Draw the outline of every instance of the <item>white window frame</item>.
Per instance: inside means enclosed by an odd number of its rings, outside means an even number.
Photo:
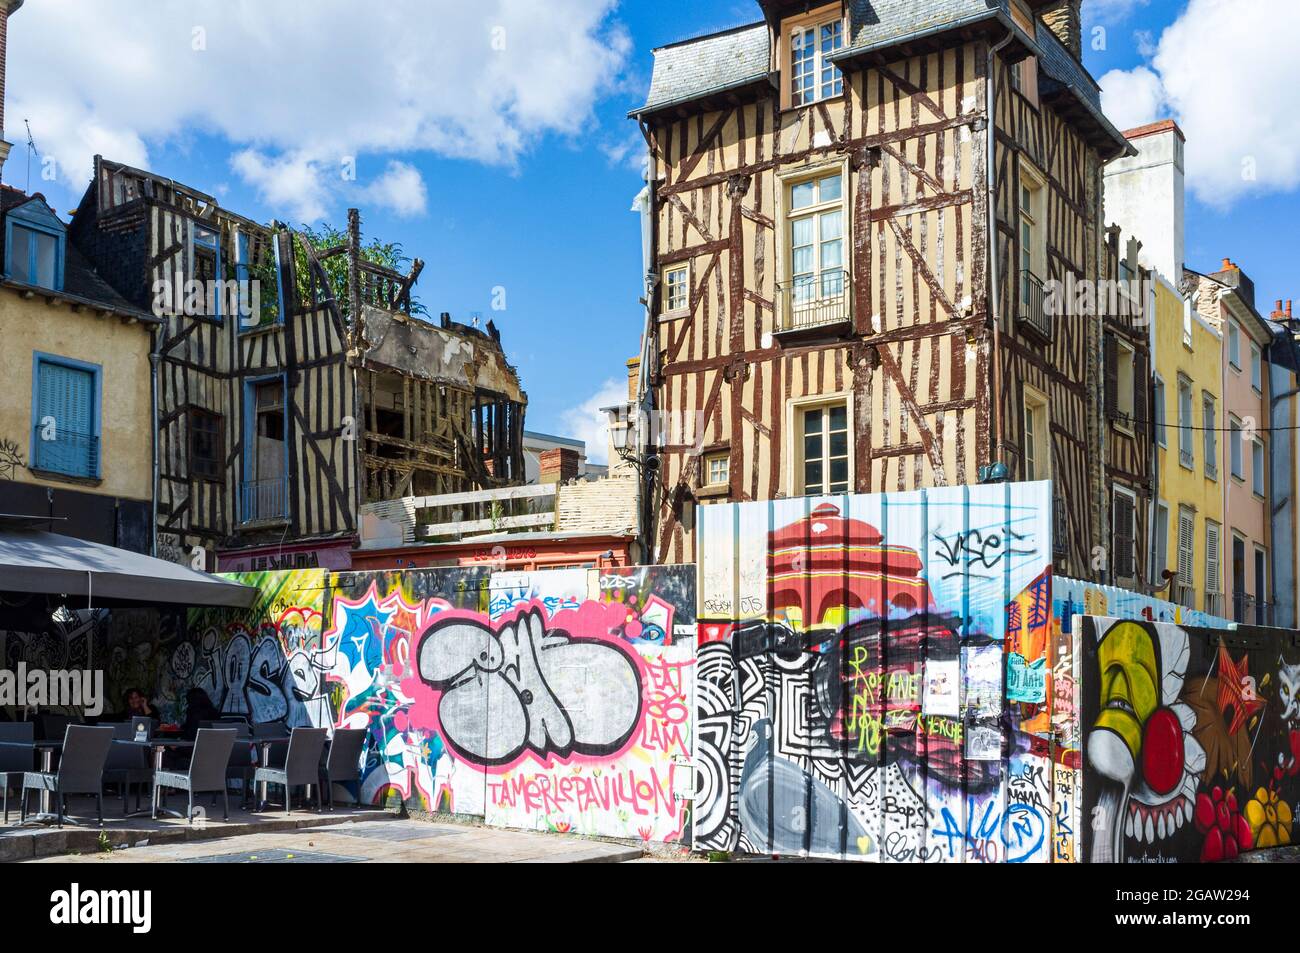
[[[793,231],[795,221],[811,218],[815,225],[814,247],[815,267],[813,288],[819,294],[807,306],[834,299],[834,295],[823,296],[820,292],[825,288],[825,276],[834,272],[834,268],[823,270],[821,256],[823,241],[820,234],[821,217],[836,210],[841,212],[841,263],[839,270],[843,272],[840,296],[843,302],[845,319],[851,317],[852,223],[850,217],[850,177],[847,159],[792,170],[778,177],[777,204],[777,220],[779,231],[777,246],[777,267],[778,283],[790,290],[778,293],[776,305],[776,328],[783,329],[794,328],[794,312]],[[841,182],[839,198],[794,210],[791,199],[794,188],[809,182],[819,183],[837,174]],[[820,200],[820,183],[817,195]]]
[[[1046,177],[1023,157],[1019,163],[1020,177],[1019,190],[1017,194],[1018,220],[1017,238],[1020,249],[1019,272],[1019,285],[1022,302],[1028,295],[1027,280],[1023,274],[1027,271],[1041,282],[1046,282],[1046,261],[1047,257],[1044,201],[1046,194]]]
[[[1025,384],[1023,399],[1023,439],[1022,454],[1024,458],[1024,478],[1028,481],[1052,480],[1052,441],[1049,402],[1046,394]],[[1030,445],[1031,423],[1041,425],[1041,433],[1034,432],[1035,442],[1032,455]]]
[[[843,405],[846,412],[847,436],[847,492],[853,492],[856,478],[854,466],[855,447],[854,420],[854,403],[850,391],[835,393],[788,401],[786,411],[786,433],[790,435],[790,450],[787,454],[787,481],[791,496],[813,496],[841,495],[829,491],[812,494],[805,494],[804,473],[804,440],[803,417],[805,411]],[[827,462],[823,472],[823,487],[830,488],[829,442],[823,442],[824,458]]]
[[[841,3],[837,2],[819,7],[802,15],[785,19],[781,25],[781,65],[782,109],[802,108],[843,97],[846,79],[843,72],[829,61],[823,48],[823,29],[838,26],[839,44],[831,52],[845,49],[848,31]],[[813,34],[813,48],[810,59],[812,84],[810,98],[804,99],[802,89],[799,101],[795,101],[794,87],[796,79],[794,60],[796,40],[803,41],[808,31]],[[827,71],[830,75],[830,90],[825,89]]]
[[[1228,349],[1229,363],[1234,369],[1239,371],[1241,369],[1240,356],[1240,330],[1235,321],[1229,320],[1228,325]]]
[[[1262,368],[1262,351],[1258,345],[1252,342],[1250,346],[1251,376],[1251,381],[1253,389],[1258,393],[1262,394],[1263,387]]]
[[[729,466],[730,462],[730,451],[721,451],[705,454],[703,460],[703,476],[702,485],[706,487],[717,487],[728,486],[730,482]],[[720,461],[723,465],[724,472],[721,479],[715,480],[713,464]]]
[[[662,271],[662,317],[674,317],[687,314],[689,310],[691,287],[691,276],[690,262],[665,267]],[[672,295],[674,286],[673,276],[681,275],[681,287],[685,295],[685,300],[675,308]]]
[[[1156,502],[1153,518],[1155,525],[1154,539],[1155,545],[1150,555],[1150,579],[1153,586],[1158,588],[1164,585],[1163,572],[1168,569],[1169,558],[1168,549],[1171,513],[1168,502],[1161,500]]]
[[[1244,483],[1245,478],[1244,467],[1244,438],[1240,420],[1233,415],[1229,416],[1229,452],[1230,476],[1234,479]]]
[[[1117,426],[1126,431],[1131,432],[1134,426],[1134,419],[1136,407],[1136,351],[1134,346],[1116,334],[1115,338],[1116,370],[1116,386],[1115,405],[1118,416]]]

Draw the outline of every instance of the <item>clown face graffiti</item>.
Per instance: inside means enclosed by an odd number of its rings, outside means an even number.
[[[1188,636],[1182,628],[1129,622],[1090,621],[1084,632],[1096,633],[1096,661],[1100,679],[1100,710],[1087,737],[1086,755],[1103,782],[1092,815],[1093,845],[1091,861],[1112,862],[1124,860],[1125,839],[1155,845],[1191,821],[1195,808],[1198,782],[1206,763],[1205,752],[1192,734],[1196,721],[1193,711],[1180,700],[1189,656]]]

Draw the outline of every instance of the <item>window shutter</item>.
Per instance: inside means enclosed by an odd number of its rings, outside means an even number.
[[[1114,418],[1117,413],[1118,367],[1117,343],[1112,333],[1106,333],[1104,340],[1104,359],[1105,413],[1108,418]]]
[[[1194,574],[1192,544],[1194,529],[1194,515],[1186,513],[1180,513],[1179,518],[1178,545],[1178,583],[1189,587],[1193,584]]]
[[[1134,508],[1130,497],[1117,493],[1114,497],[1114,528],[1113,532],[1114,568],[1116,575],[1123,578],[1131,578],[1134,574],[1134,531],[1133,526]]]
[[[48,416],[54,419],[54,440],[45,440],[37,435],[37,468],[78,476],[97,476],[96,450],[93,439],[94,375],[88,371],[59,364],[42,362],[39,366],[39,402],[36,424],[43,431],[42,421]]]
[[[1148,389],[1150,385],[1148,367],[1148,357],[1145,351],[1137,350],[1134,356],[1134,417],[1133,426],[1135,434],[1140,440],[1144,440],[1150,426],[1148,415]]]
[[[1218,525],[1207,523],[1206,586],[1206,593],[1216,594],[1220,592],[1221,534]]]

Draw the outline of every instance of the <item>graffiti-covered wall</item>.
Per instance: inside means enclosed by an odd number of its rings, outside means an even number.
[[[1047,711],[1051,565],[1050,486],[1043,483],[953,488],[895,495],[807,498],[705,507],[700,516],[700,642],[697,669],[697,755],[703,781],[696,803],[696,847],[893,861],[1047,861],[1052,853],[1052,763],[1049,742],[1027,730]]]
[[[1295,807],[1300,793],[1300,653],[1295,632],[1273,629],[1242,628],[1232,631],[1141,621],[1089,617],[1082,619],[1079,646],[1082,664],[1081,719],[1084,731],[1082,859],[1099,862],[1213,861],[1233,858],[1241,852],[1292,843]]]
[[[188,688],[202,687],[221,711],[258,722],[283,719],[287,724],[363,728],[369,732],[368,759],[362,784],[352,795],[374,805],[396,793],[413,808],[481,816],[490,824],[680,843],[688,835],[696,593],[694,567],[677,567],[494,573],[485,568],[346,573],[308,570],[233,575],[262,594],[250,611],[192,611],[185,626],[143,626],[109,633],[108,652],[125,660],[120,683],[146,686],[167,720],[180,721]]]
[[[1221,623],[1145,596],[1052,576],[1051,490],[1047,483],[942,488],[918,493],[797,499],[703,507],[700,522],[700,643],[697,667],[696,751],[700,780],[695,806],[695,847],[902,862],[1068,862],[1077,859],[1082,793],[1075,614],[1108,610],[1138,618]]]

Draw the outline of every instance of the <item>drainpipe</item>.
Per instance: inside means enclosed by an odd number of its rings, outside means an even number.
[[[1015,33],[1009,32],[1005,37],[989,49],[986,78],[987,85],[986,96],[987,148],[986,166],[989,243],[989,304],[993,330],[993,412],[995,432],[995,453],[993,462],[1004,462],[1004,432],[1002,416],[1002,376],[1000,292],[999,287],[996,166],[996,142],[997,92],[995,74],[996,55],[1012,41]]]
[[[151,426],[152,460],[151,524],[151,556],[158,558],[158,498],[160,481],[158,392],[159,386],[160,350],[163,336],[161,327],[155,327],[153,335],[154,344],[149,357],[151,368]]]
[[[636,400],[634,409],[639,423],[652,400],[650,393],[650,365],[656,350],[654,313],[655,293],[658,282],[658,272],[655,266],[657,211],[655,165],[655,155],[651,136],[646,122],[642,119],[638,124],[647,145],[646,199],[642,206],[643,259],[645,308]],[[654,489],[660,470],[644,466],[646,457],[642,455],[638,469],[643,496],[637,508],[637,535],[641,542],[642,562],[651,565],[657,564],[652,525],[652,508],[654,504]]]

